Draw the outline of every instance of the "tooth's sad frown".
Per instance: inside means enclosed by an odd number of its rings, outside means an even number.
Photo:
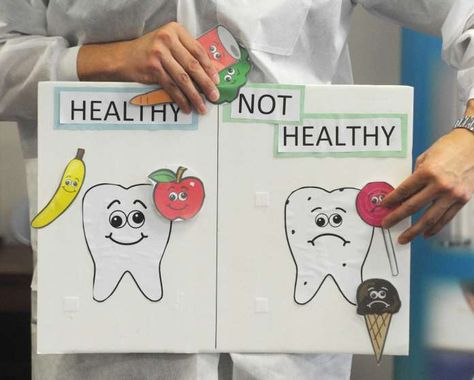
[[[101,184],[91,187],[85,194],[83,200],[83,220],[86,242],[94,263],[93,298],[100,302],[104,301],[112,295],[126,273],[130,274],[144,296],[153,302],[162,299],[161,267],[161,260],[166,248],[171,230],[171,223],[158,215],[152,202],[152,185],[148,184],[135,185],[128,188],[114,184]]]
[[[324,282],[330,277],[334,280],[345,299],[351,303],[356,304],[356,290],[361,281],[361,268],[368,251],[373,231],[373,227],[366,224],[359,216],[356,209],[356,197],[360,190],[353,188],[341,188],[330,191],[317,187],[303,187],[292,192],[288,198],[285,207],[285,218],[286,234],[290,250],[295,262],[297,270],[294,297],[295,301],[299,304],[306,304],[314,297]]]

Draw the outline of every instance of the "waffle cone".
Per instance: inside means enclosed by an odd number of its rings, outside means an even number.
[[[367,327],[376,359],[378,363],[380,363],[384,348],[385,343],[389,328],[392,316],[392,313],[385,313],[381,314],[368,314],[364,315]]]

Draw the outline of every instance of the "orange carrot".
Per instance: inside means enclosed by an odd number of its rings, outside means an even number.
[[[149,106],[166,103],[171,103],[174,101],[165,90],[161,89],[157,89],[143,94],[138,95],[131,99],[130,102],[131,104],[139,106]]]

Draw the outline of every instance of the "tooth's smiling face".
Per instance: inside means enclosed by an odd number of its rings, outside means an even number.
[[[155,209],[152,196],[154,187],[150,184],[141,184],[132,186],[128,188],[114,184],[99,184],[88,189],[83,198],[83,223],[86,242],[94,264],[94,278],[93,295],[95,300],[101,302],[111,296],[121,281],[124,274],[129,273],[145,297],[152,301],[159,301],[162,296],[161,273],[161,259],[165,251],[171,230],[171,223],[160,216]]]
[[[362,221],[357,212],[355,202],[359,190],[352,188],[343,188],[330,191],[317,187],[303,187],[291,193],[286,202],[285,211],[286,234],[290,250],[297,268],[297,274],[295,286],[295,301],[300,304],[304,304],[310,301],[315,295],[324,281],[329,277],[333,278],[346,300],[355,304],[355,296],[357,287],[360,282],[360,273],[362,264],[366,256],[371,236],[372,228]]]
[[[123,202],[118,199],[113,199],[107,208],[110,212],[108,219],[110,227],[110,233],[106,234],[105,238],[109,239],[116,244],[123,245],[134,245],[149,237],[149,235],[144,233],[146,220],[145,213],[148,207],[139,199],[133,200],[132,204],[122,204]]]

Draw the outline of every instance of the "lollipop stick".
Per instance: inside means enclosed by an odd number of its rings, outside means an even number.
[[[381,228],[383,237],[390,266],[392,275],[396,277],[399,273],[397,259],[395,253],[393,244],[390,232],[388,229]]]

